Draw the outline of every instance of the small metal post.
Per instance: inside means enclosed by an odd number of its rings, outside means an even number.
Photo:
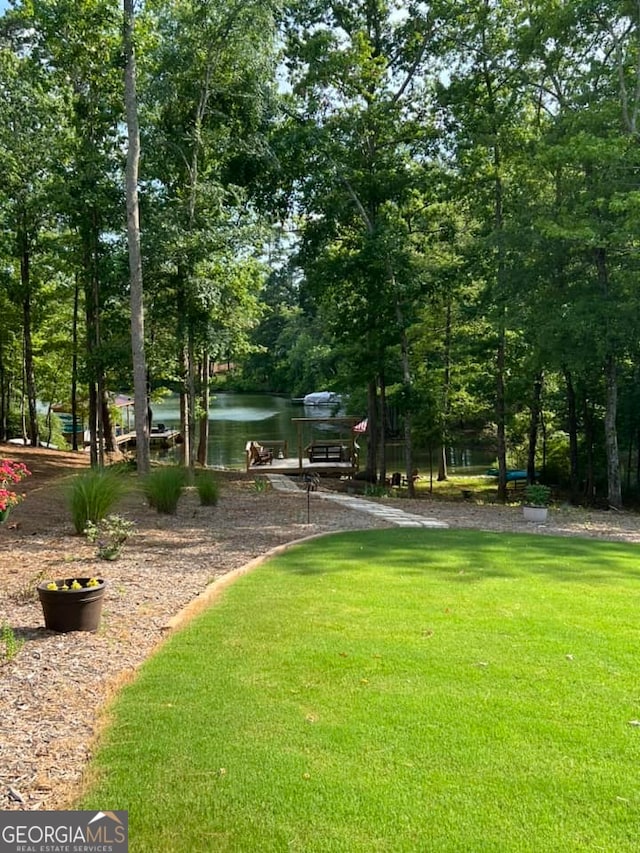
[[[307,473],[303,475],[303,480],[306,486],[307,498],[307,524],[310,524],[310,492],[317,490],[319,482],[319,476],[314,473]]]

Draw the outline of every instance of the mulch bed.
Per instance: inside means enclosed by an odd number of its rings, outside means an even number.
[[[168,633],[170,620],[217,579],[280,545],[322,532],[384,526],[385,522],[315,499],[308,524],[306,502],[299,493],[256,492],[253,476],[221,471],[221,499],[217,507],[201,507],[193,489],[186,492],[175,516],[160,515],[149,508],[139,492],[132,492],[118,506],[118,512],[136,523],[136,532],[117,561],[107,562],[97,559],[95,547],[73,532],[64,492],[69,477],[87,466],[86,456],[1,447],[1,455],[26,462],[34,475],[19,485],[26,498],[11,514],[8,524],[0,525],[0,624],[10,627],[12,641],[0,644],[0,809],[63,809],[79,791],[103,709],[114,689],[128,680]],[[35,591],[39,579],[104,576],[108,582],[101,628],[97,633],[58,634],[45,629],[41,607]],[[15,657],[7,661],[6,651],[13,651],[13,639],[20,646]]]

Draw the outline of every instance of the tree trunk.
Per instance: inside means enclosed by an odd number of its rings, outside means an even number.
[[[498,500],[505,502],[507,498],[506,431],[506,389],[505,385],[506,367],[506,273],[504,249],[502,238],[504,227],[504,191],[501,175],[501,151],[497,140],[493,147],[493,163],[495,171],[494,194],[494,230],[497,241],[496,291],[498,310],[498,341],[496,357],[496,415],[497,437],[498,487]],[[488,70],[486,70],[487,91],[493,107],[494,101],[492,83]]]
[[[4,342],[0,334],[0,442],[5,442],[8,437],[8,402],[7,379],[5,367],[4,350]]]
[[[532,398],[530,409],[530,416],[528,446],[527,477],[527,481],[532,484],[536,479],[536,466],[537,444],[538,433],[540,421],[541,403],[541,398],[543,383],[543,375],[540,371],[534,379]]]
[[[176,292],[177,332],[177,347],[176,356],[180,381],[180,416],[181,450],[181,461],[184,466],[188,465],[190,455],[189,440],[189,414],[187,336],[187,317],[188,309],[185,282],[186,273],[180,264],[177,271]]]
[[[115,428],[111,412],[107,390],[103,385],[102,389],[101,404],[101,413],[102,431],[105,454],[114,454],[117,450],[117,442],[115,432]]]
[[[379,461],[378,474],[379,484],[384,485],[386,480],[386,383],[383,373],[379,378],[379,387],[380,391],[379,400],[379,428],[378,457]]]
[[[47,430],[46,439],[46,443],[47,445],[51,444],[52,434],[52,403],[50,402],[47,408],[47,412],[45,421]]]
[[[186,457],[190,469],[195,468],[196,456],[196,443],[195,439],[196,427],[196,384],[195,379],[196,373],[194,331],[193,330],[193,322],[190,322],[188,329],[187,374],[188,415],[189,445],[189,453]]]
[[[29,435],[31,446],[38,446],[40,442],[37,417],[36,390],[32,335],[31,300],[30,249],[26,221],[26,215],[23,210],[20,215],[20,223],[17,234],[17,240],[20,263],[23,323],[24,365],[24,371],[28,411]]]
[[[589,503],[593,503],[595,496],[594,453],[594,438],[593,415],[592,408],[585,392],[583,402],[583,413],[586,456],[586,466],[584,490],[585,497]]]
[[[579,481],[578,427],[576,397],[571,374],[569,370],[564,369],[564,373],[567,393],[568,419],[569,445],[570,473],[570,489],[571,501],[574,505],[578,503],[580,490]]]
[[[617,434],[617,361],[613,354],[608,355],[605,367],[606,389],[605,434],[605,440],[607,464],[608,499],[609,505],[617,509],[622,508],[622,498],[619,454]]]
[[[395,275],[389,257],[386,261],[388,279],[395,294],[395,314],[399,333],[404,397],[404,439],[405,461],[405,474],[410,498],[415,497],[415,485],[412,440],[412,381],[409,356],[409,346],[403,311],[398,292]]]
[[[85,297],[86,337],[89,407],[90,456],[92,466],[102,467],[104,462],[103,408],[101,402],[103,398],[104,380],[100,349],[100,287],[98,263],[99,245],[99,218],[97,210],[94,208],[89,211],[80,229],[80,234],[83,252],[83,268]]]
[[[608,316],[610,296],[609,289],[609,273],[606,250],[598,247],[595,251],[595,260],[600,288],[604,302],[604,330],[607,353],[604,366],[606,391],[605,430],[605,445],[607,461],[607,485],[609,505],[616,508],[622,508],[622,501],[620,467],[617,433],[617,362],[610,339],[608,324]]]
[[[496,248],[495,256],[494,289],[493,297],[496,308],[496,325],[497,337],[496,360],[495,410],[498,472],[498,500],[505,502],[507,498],[506,433],[506,333],[507,277],[506,256],[504,242],[504,215],[505,193],[502,179],[501,122],[495,88],[494,69],[487,53],[481,57],[483,77],[487,95],[486,116],[490,133],[493,171],[493,217],[492,240]],[[484,29],[482,35],[484,39],[487,34]]]
[[[140,147],[136,86],[136,64],[134,42],[134,0],[124,0],[125,101],[128,133],[128,143],[126,173],[127,227],[130,279],[131,338],[133,372],[137,471],[139,475],[147,474],[150,467],[147,385],[146,380],[147,374],[144,341],[144,308],[139,213],[138,182]]]
[[[93,244],[91,290],[91,298],[93,305],[93,318],[95,335],[94,344],[94,365],[96,381],[96,441],[97,463],[100,468],[104,467],[105,461],[104,407],[103,403],[106,390],[102,363],[100,317],[100,283],[98,271],[98,247],[97,217],[94,209],[92,217],[93,227]]]
[[[189,403],[188,396],[185,389],[183,380],[183,386],[180,392],[180,412],[181,434],[182,441],[181,446],[181,462],[183,466],[187,467],[190,450],[189,449],[189,429],[188,431],[189,415],[188,411]]]
[[[367,477],[375,481],[377,474],[378,432],[377,380],[372,380],[368,382],[367,391],[368,395],[367,410],[368,423],[367,436],[367,457],[365,473]]]
[[[498,500],[505,502],[507,498],[506,433],[505,373],[505,363],[506,337],[504,325],[504,320],[502,318],[499,331],[498,346],[496,357],[496,415],[497,437],[498,485]]]
[[[450,406],[451,364],[451,300],[449,299],[446,310],[446,323],[444,347],[444,375],[440,434],[441,440],[438,452],[438,470],[437,479],[439,483],[448,480],[446,449],[448,442],[448,427]]]
[[[78,440],[77,436],[79,419],[78,414],[77,386],[78,382],[78,332],[79,310],[79,280],[76,273],[74,291],[73,317],[72,324],[72,365],[71,388],[72,441],[72,449],[78,452]],[[84,448],[84,428],[83,430],[82,440]]]
[[[96,359],[96,346],[95,341],[96,335],[94,311],[94,303],[91,286],[92,280],[90,272],[91,267],[90,260],[90,248],[88,244],[88,235],[83,231],[82,235],[83,245],[83,259],[84,271],[86,339],[88,386],[88,419],[87,428],[89,435],[89,450],[91,467],[98,466],[98,442],[97,438],[98,430],[97,411],[98,407],[96,374],[97,370]]]
[[[95,381],[90,381],[88,388],[89,405],[88,418],[89,445],[90,459],[91,466],[94,467],[98,465],[97,438],[97,391]]]
[[[210,401],[209,384],[209,373],[210,359],[208,351],[204,351],[201,366],[201,401],[202,413],[199,423],[199,439],[197,457],[198,463],[204,467],[206,467],[208,459],[209,420],[208,414]]]
[[[24,294],[23,303],[24,365],[28,412],[29,434],[31,446],[39,446],[40,442],[36,403],[37,397],[35,377],[32,336],[31,331],[31,301],[29,288]]]
[[[399,302],[396,302],[396,313],[400,330],[403,383],[405,394],[404,427],[405,467],[409,498],[415,497],[415,480],[414,476],[416,472],[414,468],[412,443],[411,392],[412,387],[410,370],[408,342],[401,309]]]
[[[183,464],[191,469],[195,466],[196,457],[195,431],[196,427],[195,414],[196,403],[195,368],[194,313],[192,309],[192,299],[185,286],[185,277],[181,274],[181,287],[184,315],[184,324],[183,333],[180,339],[184,346],[183,359],[183,395],[182,410],[184,417],[182,425],[183,449]],[[190,233],[195,226],[199,181],[200,157],[202,147],[202,129],[211,93],[211,79],[213,72],[213,63],[209,61],[201,85],[194,121],[191,158],[188,174],[188,221],[187,228]]]

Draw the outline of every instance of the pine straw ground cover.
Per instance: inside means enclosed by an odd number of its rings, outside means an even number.
[[[306,495],[255,490],[253,477],[239,472],[221,472],[222,494],[218,507],[200,507],[193,491],[183,497],[176,516],[161,516],[148,508],[139,492],[131,492],[117,510],[136,522],[137,531],[120,560],[110,563],[96,560],[94,547],[74,534],[63,492],[69,477],[88,466],[87,455],[1,445],[0,456],[25,461],[34,474],[20,485],[26,500],[12,512],[9,523],[0,526],[0,628],[4,625],[15,643],[0,643],[0,809],[63,808],[75,794],[89,759],[101,709],[115,688],[128,680],[166,635],[168,623],[212,581],[242,566],[272,548],[314,534],[341,530],[389,527],[385,521],[323,500],[320,493],[312,495],[311,524],[307,524]],[[104,575],[109,581],[102,626],[98,633],[61,635],[46,631],[34,588],[39,577],[71,576]],[[401,508],[446,520],[451,526],[500,531],[531,531],[517,507],[480,506],[466,502],[451,503],[430,500],[390,501]],[[640,542],[639,516],[554,509],[551,522],[535,531]]]

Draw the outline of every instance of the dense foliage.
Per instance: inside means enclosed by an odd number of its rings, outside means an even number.
[[[369,414],[368,470],[385,476],[384,443],[391,431],[404,437],[408,475],[414,446],[433,448],[446,477],[445,447],[460,433],[492,436],[503,491],[507,466],[523,467],[567,488],[575,500],[605,498],[616,507],[640,488],[638,251],[640,68],[639,8],[612,0],[410,2],[357,0],[352,3],[148,0],[136,10],[135,35],[141,144],[140,187],[148,387],[170,386],[182,393],[186,463],[204,458],[210,363],[218,358],[237,365],[237,385],[298,395],[325,387],[349,393],[356,414]],[[113,0],[15,0],[0,21],[0,437],[7,439],[14,423],[35,442],[41,440],[36,400],[87,413],[108,449],[111,432],[108,392],[132,389],[124,192],[125,112],[121,7]]]

